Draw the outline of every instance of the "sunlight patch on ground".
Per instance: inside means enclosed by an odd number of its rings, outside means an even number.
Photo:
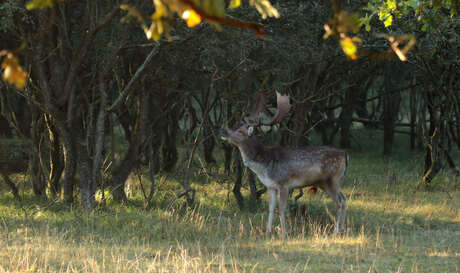
[[[432,257],[440,257],[449,258],[460,257],[460,252],[441,251],[436,251],[434,250],[428,253],[427,252],[427,256]]]

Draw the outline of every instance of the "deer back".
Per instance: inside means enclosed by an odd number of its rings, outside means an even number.
[[[242,155],[244,164],[257,174],[264,184],[269,185],[285,185],[291,188],[317,184],[329,180],[336,175],[343,175],[347,165],[348,157],[345,151],[331,147],[326,146],[312,147],[266,147],[256,140],[252,138],[250,142],[244,143],[239,147]]]

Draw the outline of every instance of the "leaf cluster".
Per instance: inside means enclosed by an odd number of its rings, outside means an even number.
[[[377,15],[379,20],[383,22],[385,27],[393,26],[394,18],[400,19],[409,15],[413,15],[421,24],[420,30],[425,31],[435,31],[438,25],[446,18],[452,18],[458,15],[460,11],[460,1],[452,0],[437,0],[433,1],[427,0],[385,0],[387,1],[371,0],[364,9],[366,15],[360,19],[365,26],[367,31],[370,31],[370,22],[373,16]]]
[[[1,66],[3,70],[2,77],[3,80],[10,84],[14,84],[17,89],[22,89],[25,87],[27,78],[28,77],[28,73],[24,71],[22,67],[19,63],[18,58],[10,52],[3,50],[5,51],[0,51],[0,58],[4,57]]]
[[[222,25],[228,25],[241,28],[250,28],[256,30],[259,36],[263,34],[259,26],[243,22],[228,18],[226,12],[227,7],[224,0],[153,0],[155,12],[146,18],[141,11],[131,5],[125,4],[121,5],[121,9],[125,10],[128,12],[123,21],[127,21],[131,18],[135,18],[141,26],[147,38],[157,41],[164,35],[171,39],[170,33],[173,28],[173,21],[176,16],[185,21],[187,26],[190,28],[200,25],[203,20],[213,25],[220,31]],[[249,4],[255,7],[264,20],[269,17],[279,17],[279,13],[271,4],[269,0],[250,0]],[[240,0],[234,0],[229,3],[228,8],[233,9],[237,8],[242,5]]]

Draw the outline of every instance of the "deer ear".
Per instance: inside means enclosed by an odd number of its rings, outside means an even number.
[[[251,136],[253,134],[254,128],[253,126],[249,126],[248,129],[248,136]]]

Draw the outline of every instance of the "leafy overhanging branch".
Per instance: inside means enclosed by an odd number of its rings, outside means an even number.
[[[258,37],[263,37],[263,27],[257,24],[244,22],[230,19],[229,18],[221,17],[209,14],[205,11],[196,5],[193,1],[189,0],[180,0],[190,6],[196,13],[206,20],[214,23],[218,23],[226,25],[237,28],[250,29],[254,30],[256,33]]]

